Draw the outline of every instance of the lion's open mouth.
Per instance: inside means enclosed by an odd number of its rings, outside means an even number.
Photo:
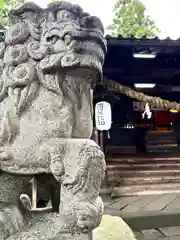
[[[106,50],[106,46],[104,38],[100,32],[94,29],[88,29],[81,27],[75,22],[63,22],[59,24],[55,22],[51,24],[49,23],[45,26],[42,40],[42,44],[45,44],[50,50],[49,54],[43,59],[39,62],[40,69],[44,72],[56,72],[74,68],[75,69],[79,68],[87,69],[91,69],[92,73],[94,71],[101,75],[102,75],[102,66],[104,62],[104,58]]]

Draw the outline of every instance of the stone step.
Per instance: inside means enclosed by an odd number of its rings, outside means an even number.
[[[153,163],[125,163],[119,162],[121,163],[112,164],[108,164],[107,167],[108,170],[119,170],[119,171],[123,170],[136,169],[142,170],[161,169],[177,169],[179,168],[180,170],[180,162],[176,163],[169,162]]]
[[[180,183],[176,183],[158,184],[152,184],[148,183],[150,184],[137,185],[125,186],[112,186],[111,189],[111,196],[114,197],[133,196],[152,195],[169,194],[176,193],[180,193]]]
[[[137,212],[123,213],[120,210],[106,207],[105,210],[105,214],[109,214],[113,216],[118,216],[123,218],[123,219],[131,228],[132,229],[137,232],[137,231],[154,229],[165,228],[169,228],[178,226],[180,229],[180,210],[178,211],[165,212],[157,211],[152,211],[146,212],[148,211],[141,212]],[[148,240],[152,240],[154,239],[150,239]],[[170,239],[167,240],[171,240],[171,237]]]
[[[135,237],[136,235],[137,240],[169,240],[179,240],[180,238],[180,227],[170,227],[170,228],[152,229],[136,231],[134,231]]]
[[[134,169],[136,170],[130,169],[131,170],[127,169],[128,170],[122,169],[121,170],[117,169],[107,170],[107,175],[112,175],[124,177],[135,176],[139,177],[140,176],[147,176],[145,177],[154,176],[176,176],[180,174],[180,169],[173,169],[169,167],[170,168],[162,170],[160,169],[149,169],[151,170],[145,169]]]
[[[122,157],[117,157],[119,156],[111,158],[106,158],[107,165],[125,164],[162,164],[160,163],[169,164],[173,164],[180,163],[180,157],[164,158],[147,158],[129,157],[125,157],[127,158],[120,156]]]
[[[140,185],[153,184],[163,184],[176,183],[180,183],[180,176],[176,176],[172,178],[173,177],[166,176],[168,177],[153,177],[149,178],[139,177],[129,177],[124,178],[118,177],[119,178],[115,177],[112,176],[108,178],[108,182],[109,186],[113,187],[122,186]]]
[[[147,146],[147,152],[150,153],[148,152],[161,153],[161,152],[164,153],[162,152],[167,153],[172,153],[176,152],[178,153],[180,152],[180,148],[179,146],[175,144],[176,145],[171,144],[173,145],[156,145],[152,146],[151,144],[151,146]]]

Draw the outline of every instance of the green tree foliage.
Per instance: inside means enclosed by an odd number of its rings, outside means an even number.
[[[15,8],[20,5],[25,1],[23,0],[0,0],[0,30],[1,32],[5,30],[7,28],[8,24],[8,14],[11,9]]]
[[[115,15],[112,24],[107,28],[110,30],[111,34],[117,36],[117,35],[121,35],[124,37],[129,37],[134,36],[138,38],[145,36],[149,37],[153,37],[159,33],[159,29],[156,26],[154,21],[150,19],[150,18],[146,13],[146,8],[144,4],[139,0],[117,0],[114,10]]]
[[[24,0],[0,0],[0,36],[1,34],[1,33],[5,31],[8,26],[8,14],[10,10],[15,8],[19,6],[25,2]],[[43,0],[48,3],[56,1],[54,0]],[[37,0],[37,4],[38,4],[38,0]]]

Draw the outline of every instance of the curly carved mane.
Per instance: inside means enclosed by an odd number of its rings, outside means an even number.
[[[91,92],[92,79],[102,75],[102,66],[106,49],[106,44],[103,37],[104,30],[102,24],[98,18],[92,17],[86,13],[77,5],[73,5],[66,2],[62,1],[49,4],[47,9],[42,9],[35,4],[27,3],[22,6],[18,9],[11,11],[9,14],[11,25],[6,34],[5,41],[0,43],[0,99],[1,103],[8,101],[8,108],[4,109],[4,113],[1,121],[0,142],[0,146],[11,143],[19,131],[19,120],[37,96],[41,86],[63,98],[69,99],[75,107],[74,111],[80,110],[82,106],[82,94],[84,94],[89,102],[91,102],[90,92]]]

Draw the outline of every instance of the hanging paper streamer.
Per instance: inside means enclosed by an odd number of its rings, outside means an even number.
[[[142,115],[143,120],[146,114],[148,119],[150,119],[152,116],[152,112],[151,111],[148,103],[146,103],[145,108],[145,110]]]

